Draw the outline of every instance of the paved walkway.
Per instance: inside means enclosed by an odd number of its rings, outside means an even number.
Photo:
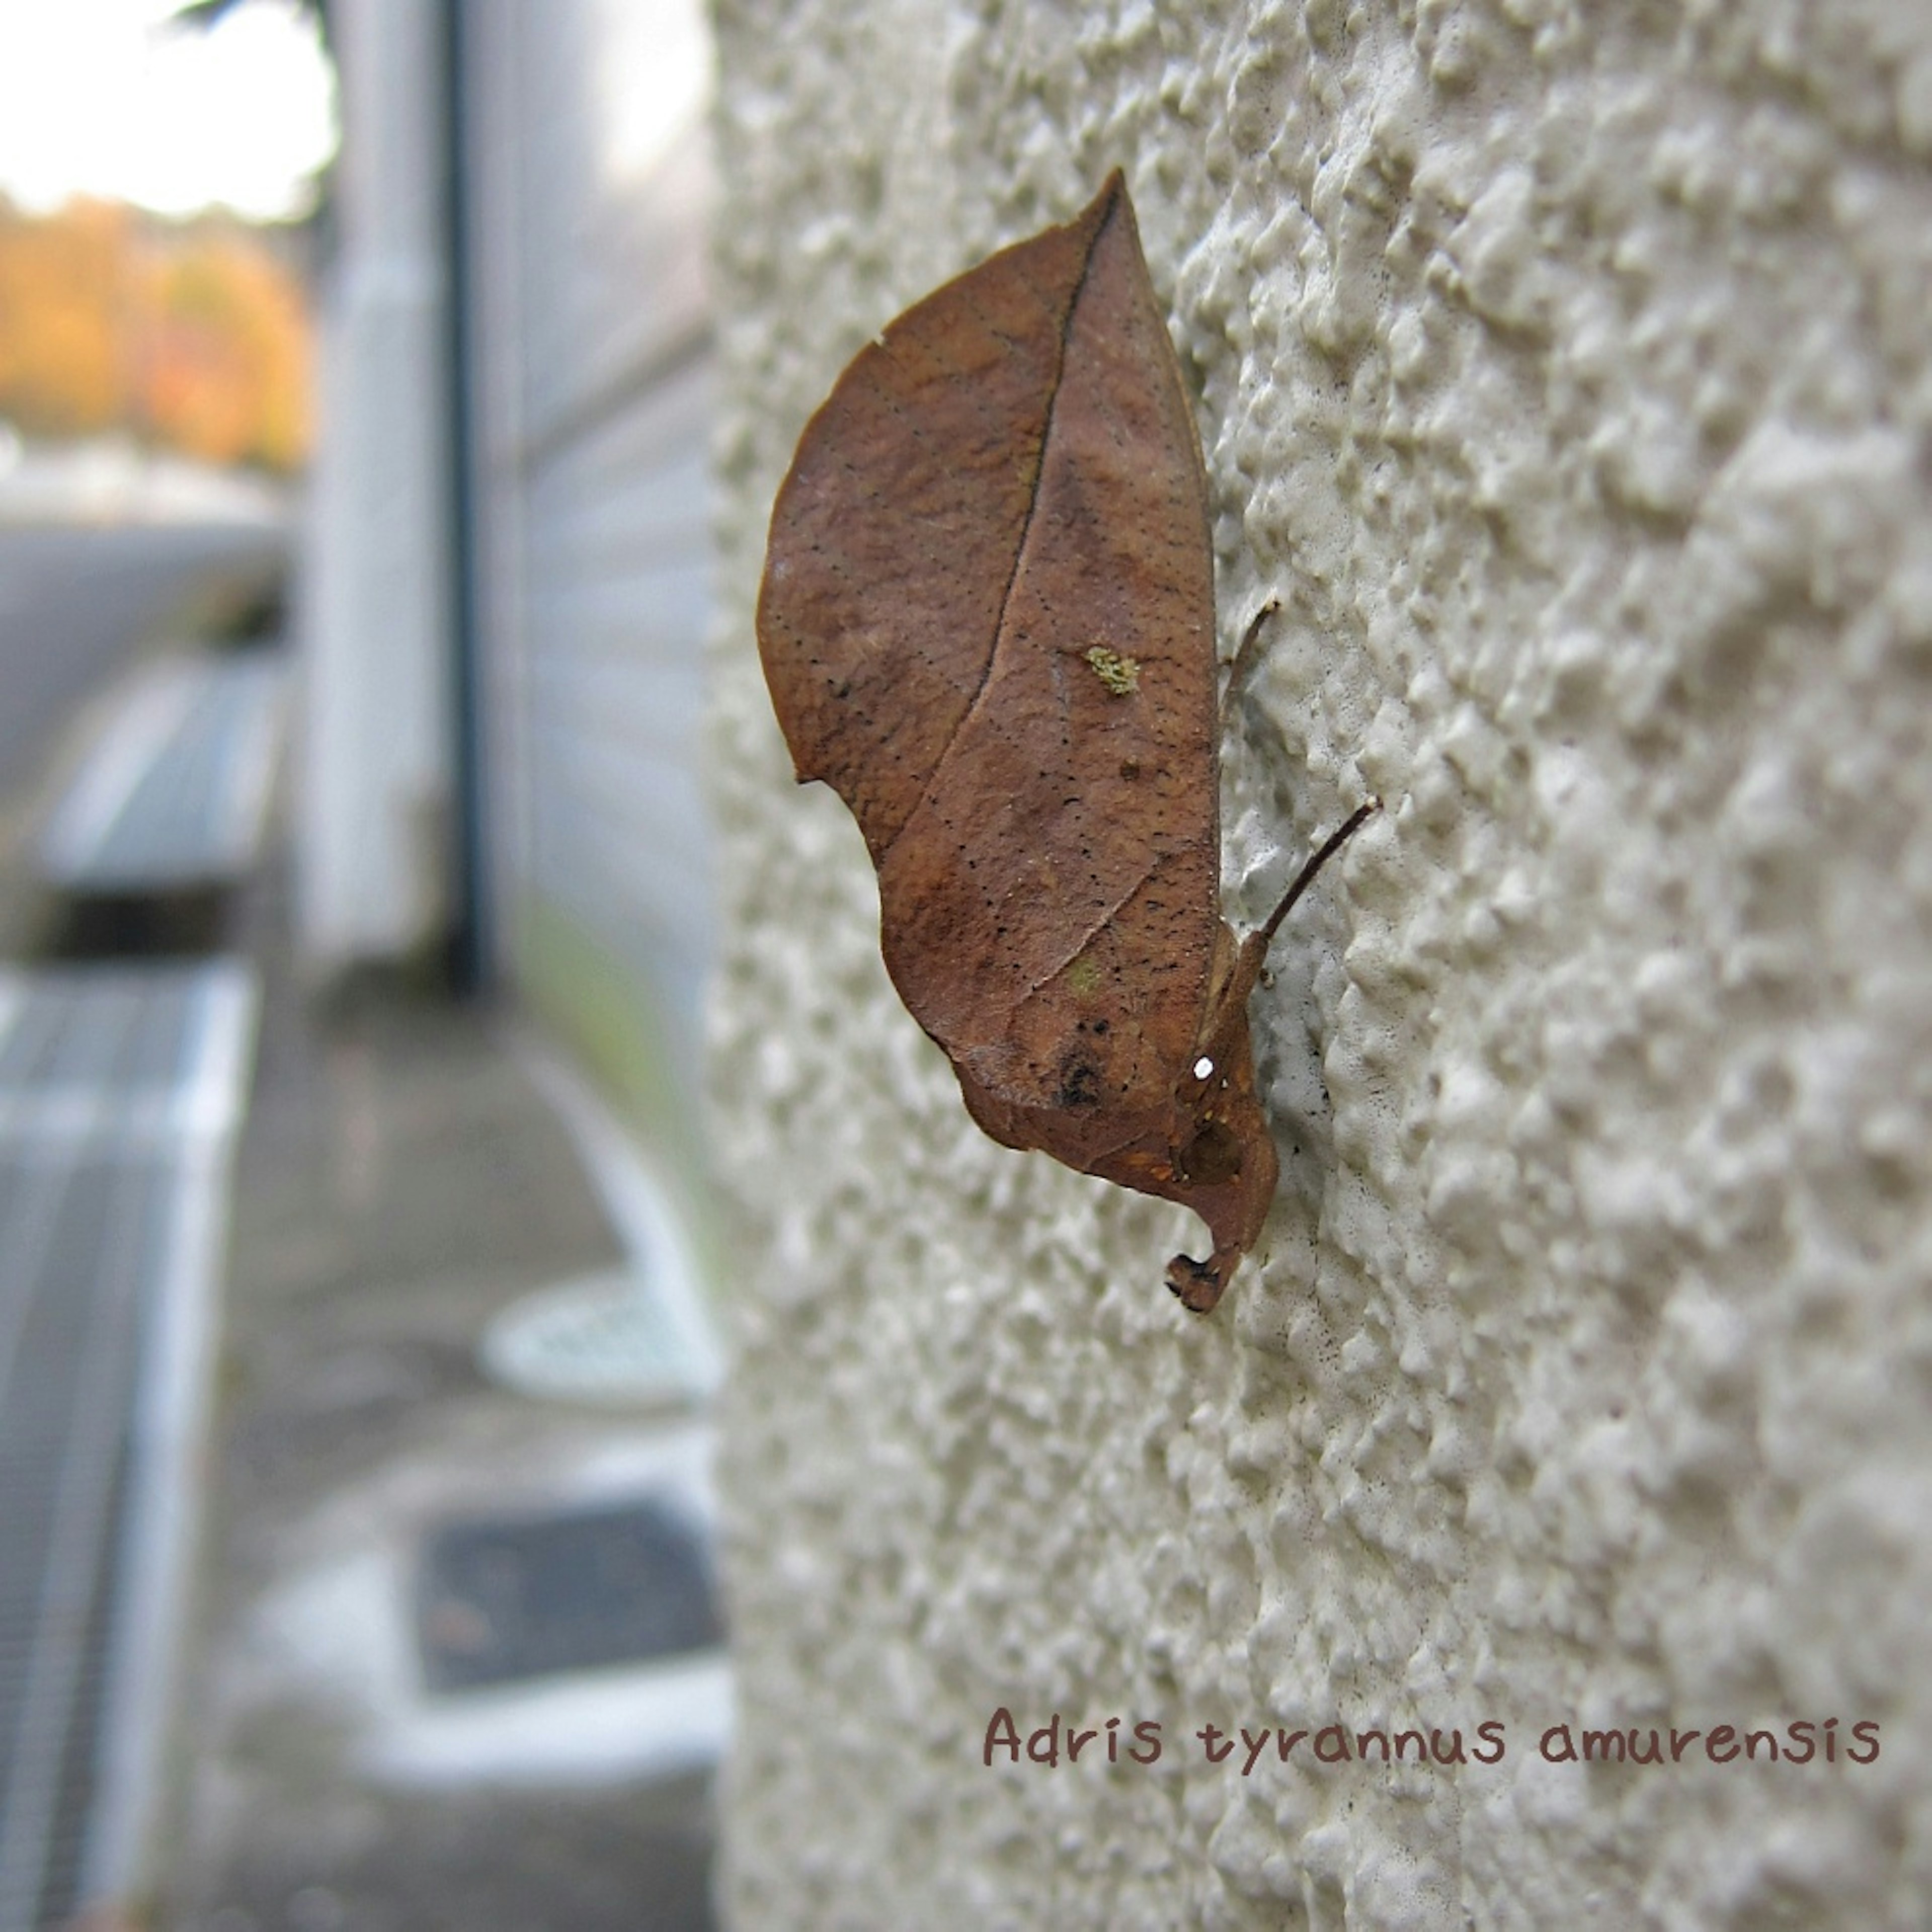
[[[708,1926],[711,1771],[721,1744],[728,1692],[707,1577],[709,1439],[700,1402],[661,1395],[656,1407],[548,1403],[493,1383],[478,1366],[478,1344],[494,1317],[538,1289],[584,1276],[624,1278],[623,1204],[610,1199],[608,1159],[555,1103],[559,1083],[500,1018],[398,980],[370,981],[319,1004],[300,988],[290,954],[285,861],[273,840],[255,878],[195,940],[224,956],[208,984],[244,988],[254,1050],[252,1096],[236,1144],[212,1420],[166,1432],[176,1498],[118,1546],[165,1569],[176,1519],[202,1519],[178,1697],[160,1778],[128,1771],[112,1734],[93,1792],[117,1794],[106,1867],[148,1874],[137,1919],[154,1932],[684,1931]],[[0,974],[14,1018],[119,995],[118,967],[58,965],[35,955],[35,940],[98,948],[100,935],[25,880],[49,801],[0,800]],[[200,1114],[158,1089],[124,1106],[74,1092],[0,1095],[18,1142],[103,1135],[149,1152],[206,1136]],[[158,1286],[119,1299],[152,1307],[146,1334],[168,1334],[180,1309]],[[155,1265],[126,1280],[164,1283],[172,1220],[145,1217]],[[104,1631],[144,1618],[146,1594],[90,1612]],[[132,1707],[155,1704],[166,1680],[144,1664]],[[85,1814],[88,1783],[68,1764],[62,1780]],[[137,944],[144,921],[134,915],[112,928]]]
[[[390,982],[317,1010],[302,998],[288,967],[278,873],[264,882],[250,949],[265,973],[257,1084],[238,1162],[212,1540],[164,1924],[175,1932],[681,1932],[709,1925],[710,1688],[653,1670],[602,1670],[438,1696],[423,1694],[422,1660],[406,1654],[426,1531],[452,1521],[612,1502],[701,1478],[702,1439],[688,1414],[631,1415],[540,1404],[492,1387],[477,1370],[476,1342],[490,1317],[536,1286],[610,1268],[621,1258],[577,1148],[492,1017]]]

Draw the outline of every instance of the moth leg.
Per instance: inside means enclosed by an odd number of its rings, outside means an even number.
[[[1230,716],[1257,656],[1256,646],[1268,622],[1280,609],[1280,599],[1271,596],[1262,604],[1250,622],[1234,655],[1228,662],[1220,703],[1220,721],[1222,735],[1226,736]]]
[[[1303,867],[1284,896],[1256,934],[1251,934],[1246,945],[1263,954],[1283,919],[1326,863],[1368,817],[1380,808],[1380,800],[1372,798],[1352,815]],[[1223,736],[1227,732],[1229,716],[1258,654],[1256,647],[1268,622],[1281,608],[1280,598],[1270,596],[1252,618],[1229,664],[1221,699],[1220,724]],[[1260,964],[1256,961],[1254,974],[1258,976]]]

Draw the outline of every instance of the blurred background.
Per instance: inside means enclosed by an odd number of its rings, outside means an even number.
[[[715,1231],[699,1119],[701,994],[713,940],[699,725],[708,602],[707,28],[695,0],[0,0],[0,1929],[708,1925],[712,1782],[730,1705],[713,1576],[709,1406],[719,1373]]]

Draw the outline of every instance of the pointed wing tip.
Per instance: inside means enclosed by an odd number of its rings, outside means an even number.
[[[1067,225],[1068,232],[1079,233],[1090,250],[1100,244],[1103,236],[1124,232],[1130,238],[1135,254],[1141,252],[1138,220],[1121,167],[1116,166],[1109,172],[1093,200]]]
[[[1107,175],[1097,193],[1081,218],[1099,223],[1111,213],[1116,202],[1125,202],[1131,208],[1123,169],[1117,165]]]

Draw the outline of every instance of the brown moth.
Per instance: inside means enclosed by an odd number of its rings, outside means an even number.
[[[949,1056],[973,1118],[997,1141],[1196,1210],[1212,1232],[1209,1259],[1174,1258],[1167,1282],[1190,1310],[1210,1310],[1262,1228],[1277,1180],[1277,1156],[1257,1098],[1246,1004],[1280,920],[1369,806],[1323,847],[1263,927],[1238,941],[1219,912],[1217,657],[1205,478],[1191,408],[1118,170],[1077,219],[1004,250],[917,303],[859,353],[806,428],[774,507],[757,624],[765,676],[800,781],[828,781],[854,812],[878,873],[884,960],[910,1013]]]

